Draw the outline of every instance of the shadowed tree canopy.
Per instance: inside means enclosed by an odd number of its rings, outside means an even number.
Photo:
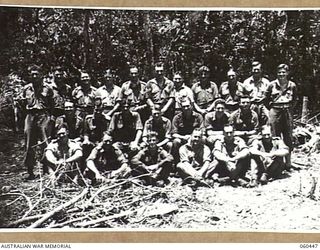
[[[0,73],[2,77],[14,72],[24,78],[27,67],[34,62],[41,65],[45,72],[50,72],[57,65],[62,65],[68,73],[71,81],[75,81],[80,69],[89,70],[96,78],[107,68],[113,68],[117,73],[119,83],[127,79],[129,66],[133,64],[139,66],[143,80],[151,79],[153,72],[153,64],[158,61],[163,61],[169,78],[175,70],[183,70],[188,85],[197,80],[197,68],[206,63],[211,69],[211,78],[219,84],[226,79],[226,72],[231,66],[239,73],[239,79],[243,80],[250,75],[252,60],[262,61],[264,73],[270,80],[276,79],[275,70],[278,63],[288,63],[291,69],[291,77],[300,87],[300,95],[308,95],[312,103],[316,104],[318,90],[320,25],[319,21],[320,11],[204,11],[114,10],[39,8],[0,7]]]

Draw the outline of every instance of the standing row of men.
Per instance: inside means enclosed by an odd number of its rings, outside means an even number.
[[[255,61],[252,65],[253,75],[242,83],[237,80],[236,72],[232,69],[227,72],[228,81],[221,84],[220,88],[209,79],[210,70],[205,65],[199,69],[200,80],[190,88],[185,85],[181,71],[174,73],[172,81],[165,77],[163,65],[159,64],[155,66],[155,78],[145,83],[139,80],[137,67],[130,68],[131,79],[118,87],[113,82],[113,75],[111,70],[106,71],[98,89],[91,86],[89,73],[81,72],[79,85],[74,90],[63,81],[63,73],[59,68],[55,72],[55,83],[50,86],[43,83],[39,69],[35,67],[29,70],[33,81],[25,86],[22,95],[26,103],[27,114],[25,128],[27,152],[25,162],[29,174],[28,179],[35,179],[33,169],[35,162],[33,146],[40,140],[47,146],[51,138],[58,138],[51,143],[59,144],[59,133],[64,137],[67,133],[71,139],[81,137],[81,158],[86,160],[84,171],[94,173],[97,179],[101,176],[94,163],[102,152],[111,152],[103,147],[108,141],[114,152],[114,159],[122,159],[118,168],[128,170],[127,165],[133,166],[134,174],[149,171],[141,162],[141,158],[152,159],[156,158],[140,154],[148,152],[159,153],[158,160],[171,171],[177,170],[184,176],[186,164],[181,164],[193,154],[193,162],[197,162],[197,167],[190,163],[187,169],[202,169],[198,175],[208,177],[218,169],[219,164],[212,163],[227,160],[217,152],[222,151],[224,140],[228,141],[228,133],[239,135],[231,144],[232,150],[260,144],[256,142],[258,133],[269,129],[261,129],[263,125],[270,124],[273,136],[282,137],[285,143],[279,145],[292,149],[292,107],[296,99],[296,85],[288,79],[289,69],[287,65],[282,64],[278,66],[278,78],[271,82],[262,77],[261,63]],[[236,156],[227,148],[229,162],[239,161],[241,155],[238,151]],[[205,152],[208,156],[203,159],[210,159],[209,168],[206,160],[195,160],[196,156]],[[157,162],[151,169],[160,169],[159,176],[168,176],[168,171],[162,171]],[[59,162],[52,159],[54,154],[46,153],[49,162]],[[200,145],[207,147],[199,152],[191,152]],[[49,145],[45,152],[61,150],[57,145],[55,150],[50,149]],[[290,167],[290,153],[287,154],[286,164]],[[106,155],[102,162],[108,161],[110,157]],[[242,164],[248,168],[250,164]],[[267,151],[273,148],[269,145]],[[234,174],[238,177],[242,174]]]

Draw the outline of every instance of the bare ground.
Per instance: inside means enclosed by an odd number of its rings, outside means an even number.
[[[48,180],[44,178],[30,182],[24,182],[23,179],[26,173],[22,166],[23,152],[23,137],[6,130],[0,130],[0,226],[15,228],[37,227],[56,228],[78,228],[89,227],[112,228],[192,229],[198,229],[220,231],[256,230],[271,231],[294,231],[299,232],[307,230],[316,231],[320,229],[320,209],[319,205],[320,193],[317,185],[313,199],[309,198],[308,194],[311,188],[311,174],[316,175],[318,170],[317,161],[313,161],[311,167],[307,166],[307,156],[297,154],[293,156],[295,162],[299,163],[301,167],[291,172],[284,173],[281,179],[274,180],[265,185],[254,188],[249,188],[226,186],[219,186],[217,182],[212,188],[202,187],[195,190],[186,185],[182,185],[179,179],[171,177],[170,184],[163,188],[142,185],[136,180],[113,180],[102,185],[86,189],[87,193],[72,205],[58,211],[38,225],[33,224],[42,217],[46,216],[60,205],[65,203],[84,191],[84,187],[72,185],[58,187],[48,186]],[[11,224],[24,217],[32,219],[23,222]],[[104,191],[97,193],[99,189]],[[35,218],[30,217],[40,215]]]

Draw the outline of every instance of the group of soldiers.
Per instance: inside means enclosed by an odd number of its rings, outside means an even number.
[[[263,77],[261,62],[253,61],[252,66],[252,75],[242,83],[237,78],[237,74],[233,68],[227,72],[227,81],[218,85],[210,79],[210,69],[206,66],[200,67],[198,71],[199,81],[189,87],[185,84],[182,72],[175,72],[171,81],[164,74],[164,67],[162,63],[155,64],[155,77],[147,82],[140,81],[138,68],[134,66],[130,67],[130,79],[119,86],[115,84],[115,76],[113,70],[107,69],[95,88],[89,73],[81,71],[80,80],[73,88],[66,83],[65,72],[59,67],[55,69],[53,83],[44,83],[40,67],[34,66],[29,68],[30,82],[23,87],[22,98],[26,106],[25,126],[26,156],[24,163],[28,172],[27,180],[37,179],[34,168],[36,164],[35,146],[40,145],[43,151],[41,162],[44,174],[58,175],[62,171],[66,171],[61,166],[68,165],[72,182],[83,178],[95,183],[111,178],[127,178],[131,176],[140,176],[141,181],[147,185],[167,185],[170,174],[180,177],[190,185],[208,185],[213,182],[251,187],[266,183],[272,178],[277,178],[284,169],[289,169],[291,165],[290,155],[292,150],[292,112],[296,99],[296,85],[288,79],[289,67],[285,64],[280,64],[277,68],[277,79],[271,82]]]

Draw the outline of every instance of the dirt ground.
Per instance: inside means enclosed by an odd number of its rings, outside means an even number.
[[[195,190],[186,185],[182,185],[179,179],[172,177],[169,184],[163,188],[144,186],[134,180],[130,183],[111,182],[104,185],[116,186],[103,192],[95,199],[88,199],[102,186],[90,188],[89,193],[76,203],[74,207],[60,211],[43,223],[38,227],[94,227],[117,228],[152,228],[181,229],[186,228],[221,231],[232,230],[295,231],[299,232],[307,230],[315,231],[320,229],[320,212],[319,205],[320,193],[317,185],[313,199],[307,197],[311,187],[311,174],[317,175],[317,161],[312,162],[311,167],[305,166],[308,158],[303,155],[293,154],[293,161],[298,163],[300,167],[291,172],[284,173],[281,179],[274,180],[266,185],[250,188],[226,186],[219,186],[217,182],[212,188],[202,187]],[[45,185],[45,181],[24,182],[23,178],[27,174],[22,164],[23,154],[23,136],[2,129],[0,135],[0,227],[17,227],[24,228],[30,226],[36,219],[13,225],[11,223],[23,217],[44,215],[76,196],[83,191],[83,187],[64,189],[52,189],[48,187],[39,194],[39,185]],[[85,200],[92,202],[89,206],[84,206]],[[27,199],[18,194],[23,194],[30,198]],[[97,221],[104,217],[103,222]]]

